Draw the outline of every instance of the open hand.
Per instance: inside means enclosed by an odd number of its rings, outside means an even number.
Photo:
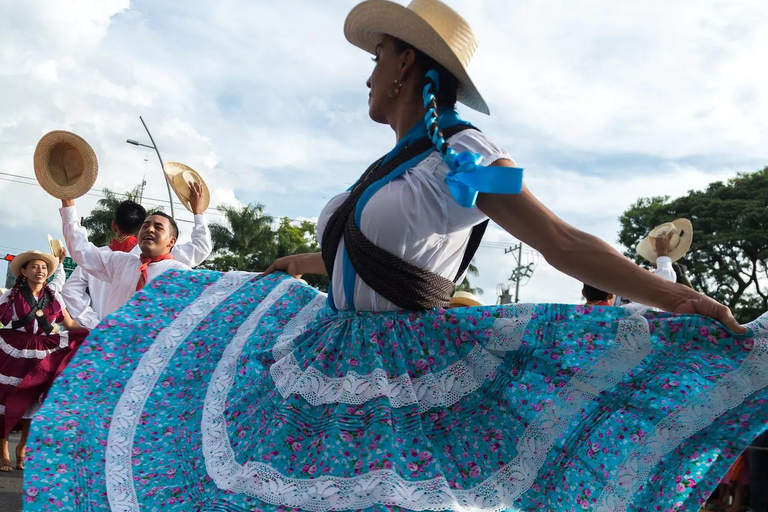
[[[720,322],[728,329],[738,334],[743,334],[747,332],[747,329],[741,326],[736,320],[728,307],[703,294],[693,292],[695,294],[679,303],[673,308],[672,312],[686,314],[698,314],[712,318]]]

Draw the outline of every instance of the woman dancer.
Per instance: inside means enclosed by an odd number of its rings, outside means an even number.
[[[16,469],[24,469],[26,443],[30,427],[30,418],[39,408],[43,395],[63,366],[68,357],[84,337],[84,333],[67,333],[63,329],[76,329],[80,326],[71,319],[65,308],[58,291],[52,290],[46,282],[50,269],[58,267],[60,263],[54,256],[36,251],[28,251],[15,257],[10,264],[13,275],[17,278],[14,286],[0,296],[0,323],[6,327],[0,333],[0,427],[0,473],[13,471],[8,446],[8,433],[20,422],[22,430],[21,437],[16,449]]]
[[[394,128],[398,144],[361,176],[352,190],[333,199],[321,214],[318,229],[324,252],[277,260],[264,277],[240,273],[170,272],[152,282],[93,333],[86,348],[113,353],[109,363],[85,349],[58,382],[34,429],[35,451],[25,497],[28,510],[70,509],[107,510],[451,510],[657,510],[698,508],[738,452],[765,427],[768,374],[767,329],[757,322],[746,335],[723,305],[636,267],[604,244],[560,221],[521,186],[520,174],[506,152],[457,117],[453,102],[488,111],[465,69],[476,43],[470,28],[455,12],[436,0],[417,0],[407,8],[381,0],[368,0],[351,11],[345,26],[346,37],[375,56],[376,64],[369,80],[371,117]],[[553,265],[583,281],[666,310],[707,315],[640,314],[621,309],[543,304],[475,307],[446,310],[455,279],[463,273],[486,215],[544,254]],[[275,270],[296,274],[329,272],[332,284],[328,297]],[[92,376],[87,383],[74,379],[81,372]]]

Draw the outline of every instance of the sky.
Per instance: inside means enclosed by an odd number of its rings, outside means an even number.
[[[393,130],[368,119],[366,80],[373,66],[368,55],[345,41],[342,22],[356,0],[232,0],[171,2],[164,0],[0,0],[0,254],[47,248],[47,233],[60,237],[59,202],[35,185],[32,158],[38,139],[51,129],[71,130],[88,140],[99,158],[99,175],[91,194],[77,201],[79,215],[87,216],[104,187],[123,193],[146,179],[145,205],[158,206],[168,197],[155,152],[124,143],[129,138],[149,143],[138,116],[143,115],[165,160],[182,162],[196,169],[207,181],[214,206],[262,202],[271,215],[314,220],[327,200],[348,187],[371,162],[394,146]],[[617,242],[618,216],[639,197],[676,195],[768,166],[768,30],[768,1],[689,0],[569,1],[447,0],[473,26],[480,44],[468,70],[492,110],[490,118],[460,106],[460,113],[508,151],[525,172],[526,185],[558,216],[624,250]],[[507,284],[516,260],[503,250],[517,241],[497,227],[490,229],[477,256],[482,301],[494,304],[498,284]],[[539,261],[532,278],[519,290],[522,302],[579,302],[581,286],[526,248],[523,263]],[[192,224],[181,221],[182,241],[186,240]],[[179,219],[189,222],[193,216],[178,206]],[[215,212],[209,212],[209,222],[224,220]]]

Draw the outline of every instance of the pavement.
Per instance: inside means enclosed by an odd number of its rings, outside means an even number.
[[[21,512],[22,508],[22,497],[23,471],[15,470],[10,473],[0,473],[0,511],[5,512]],[[16,433],[10,433],[9,442],[9,451],[11,455],[11,461],[15,466],[15,449],[19,439],[20,435],[17,431]]]

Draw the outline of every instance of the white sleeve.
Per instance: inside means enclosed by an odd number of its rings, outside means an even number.
[[[124,258],[132,258],[129,254],[120,252],[102,251],[88,240],[87,231],[80,224],[75,207],[60,207],[60,212],[62,220],[64,238],[69,252],[73,260],[86,272],[101,280],[111,283],[114,276],[121,271],[126,262]]]
[[[12,290],[13,289],[8,289],[0,295],[0,304],[2,304],[6,303],[9,299],[10,294]]]
[[[656,265],[657,269],[653,272],[657,275],[668,281],[673,282],[677,282],[677,277],[673,267],[671,258],[664,256],[659,256],[656,261]]]
[[[65,284],[66,276],[63,264],[60,264],[56,270],[54,274],[52,279],[49,284],[49,288],[54,292],[61,292]]]
[[[213,246],[210,232],[206,220],[202,214],[196,214],[194,217],[194,227],[191,236],[191,241],[187,243],[175,245],[172,252],[174,259],[191,267],[195,267],[202,263],[212,252]]]
[[[88,280],[86,274],[82,271],[81,267],[77,267],[66,282],[61,292],[64,304],[73,319],[74,319],[82,326],[92,330],[97,326],[100,320],[97,314],[91,306],[91,298],[86,292],[88,285]]]

